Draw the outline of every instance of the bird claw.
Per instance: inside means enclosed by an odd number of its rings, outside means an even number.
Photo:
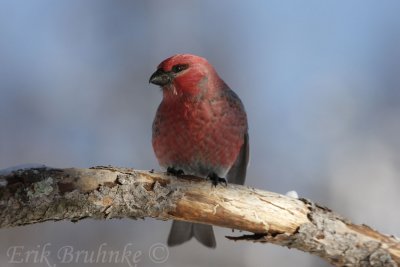
[[[212,183],[212,186],[216,187],[219,184],[225,184],[225,186],[227,186],[227,182],[225,178],[222,178],[217,175],[218,174],[212,173],[209,176],[208,174],[208,179],[210,179]]]
[[[180,169],[176,169],[173,167],[168,167],[167,170],[167,174],[169,175],[173,175],[178,177],[184,175],[184,171]]]

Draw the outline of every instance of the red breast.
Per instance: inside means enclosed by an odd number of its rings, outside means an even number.
[[[236,159],[243,142],[243,138],[244,134],[247,130],[246,117],[240,106],[230,105],[228,100],[222,98],[210,100],[205,100],[193,102],[183,101],[162,101],[156,115],[153,126],[153,147],[156,155],[161,165],[166,167],[176,165],[189,165],[195,163],[207,166],[218,166],[229,169]]]

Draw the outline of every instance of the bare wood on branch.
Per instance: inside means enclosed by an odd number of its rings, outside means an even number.
[[[297,199],[275,193],[238,185],[233,185],[212,187],[208,181],[189,176],[184,176],[179,178],[160,173],[113,167],[95,167],[90,169],[71,168],[67,169],[35,168],[16,171],[0,177],[0,228],[5,228],[48,221],[67,220],[76,221],[87,218],[101,219],[120,218],[139,218],[150,217],[162,220],[173,219],[208,224],[247,231],[254,234],[228,238],[234,240],[243,240],[270,243],[297,249],[319,256],[336,266],[400,266],[400,241],[393,236],[384,235],[365,225],[354,224],[325,207],[320,206],[306,199]]]

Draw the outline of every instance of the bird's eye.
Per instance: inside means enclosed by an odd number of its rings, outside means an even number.
[[[178,73],[188,68],[190,66],[187,64],[176,64],[178,65],[174,65],[172,68],[172,72],[177,73]]]

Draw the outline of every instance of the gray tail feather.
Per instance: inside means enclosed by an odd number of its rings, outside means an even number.
[[[200,224],[196,224],[187,222],[177,221],[173,221],[172,225],[167,242],[168,246],[174,246],[179,245],[189,240],[194,236],[197,240],[205,246],[211,248],[216,248],[216,243],[214,234],[213,229],[211,225]]]

